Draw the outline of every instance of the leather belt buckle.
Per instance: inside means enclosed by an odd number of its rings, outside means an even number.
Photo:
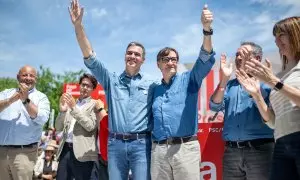
[[[245,142],[236,142],[237,148],[241,149],[239,148],[245,148],[246,147],[244,143]]]
[[[174,140],[173,137],[171,137],[167,139],[166,144],[171,145],[172,145]]]
[[[125,141],[130,140],[130,136],[132,136],[127,134],[122,134],[122,139]]]

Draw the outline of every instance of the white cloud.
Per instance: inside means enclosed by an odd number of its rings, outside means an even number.
[[[107,15],[107,12],[105,8],[100,8],[102,9],[97,8],[93,8],[92,10],[91,8],[91,14],[93,18],[98,19],[103,17]]]

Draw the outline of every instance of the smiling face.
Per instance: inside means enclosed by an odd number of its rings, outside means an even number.
[[[36,83],[37,75],[36,71],[33,67],[27,66],[22,67],[19,71],[18,76],[17,74],[17,79],[19,82],[20,83],[25,83],[28,87],[29,85],[30,89],[34,88],[34,87]]]
[[[173,51],[171,50],[168,55],[164,56],[161,57],[157,62],[158,67],[161,71],[163,75],[163,77],[171,77],[175,75],[177,71],[177,67],[178,59],[177,54]]]
[[[275,42],[277,46],[279,49],[280,54],[288,57],[293,56],[293,54],[291,50],[291,44],[289,38],[289,36],[285,33],[281,32],[283,33],[277,33],[275,36]]]
[[[239,47],[236,53],[235,61],[236,67],[239,71],[239,69],[243,69],[244,71],[245,67],[245,63],[246,61],[242,54],[243,54],[243,49],[247,49],[250,52],[252,52],[252,47],[249,45],[243,45]]]
[[[140,46],[132,45],[133,46],[129,46],[126,51],[125,58],[126,67],[126,71],[139,71],[142,64],[144,63],[143,50]]]

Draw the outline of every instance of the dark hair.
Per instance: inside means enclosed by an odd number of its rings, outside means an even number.
[[[247,41],[244,42],[243,43],[242,41],[241,46],[248,45],[252,47],[252,53],[255,57],[256,56],[260,57],[260,60],[262,60],[263,53],[262,48],[261,46],[253,42]]]
[[[292,16],[294,17],[289,17],[281,20],[276,23],[273,28],[273,35],[276,36],[276,34],[284,33],[285,34],[288,36],[290,42],[292,55],[297,59],[294,59],[298,62],[300,59],[300,17],[298,16]],[[282,69],[283,71],[286,67],[287,62],[287,58],[285,55],[281,55],[282,63]]]
[[[80,85],[85,77],[86,78],[90,80],[93,86],[93,90],[94,89],[96,88],[98,83],[96,79],[93,75],[85,73],[80,77],[79,82]]]
[[[127,51],[129,47],[133,46],[137,46],[142,48],[143,53],[142,54],[142,58],[145,59],[145,54],[146,54],[144,46],[140,43],[138,42],[132,41],[134,42],[130,42],[127,47],[126,50]]]
[[[172,51],[175,52],[175,53],[177,57],[177,61],[179,61],[179,56],[177,51],[173,48],[169,47],[164,47],[166,48],[161,49],[157,55],[157,60],[158,62],[161,58],[166,56],[170,54],[169,53]]]

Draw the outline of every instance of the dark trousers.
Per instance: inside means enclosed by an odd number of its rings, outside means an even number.
[[[72,179],[79,180],[86,180],[90,178],[92,169],[93,167],[93,161],[81,162],[77,160],[75,156],[73,151],[73,147],[70,146],[65,143],[62,152],[60,156],[57,174],[56,179],[59,180],[74,180]]]
[[[277,139],[275,146],[272,165],[271,176],[270,180],[281,180],[285,179],[290,180],[296,180],[300,179],[300,132],[296,132]]]
[[[273,141],[257,146],[247,147],[241,148],[226,146],[223,159],[223,180],[268,180],[270,175],[271,163],[274,145]]]
[[[99,154],[99,160],[95,162],[94,163],[94,164],[90,180],[109,180],[108,171],[107,161],[103,160],[103,159]]]

